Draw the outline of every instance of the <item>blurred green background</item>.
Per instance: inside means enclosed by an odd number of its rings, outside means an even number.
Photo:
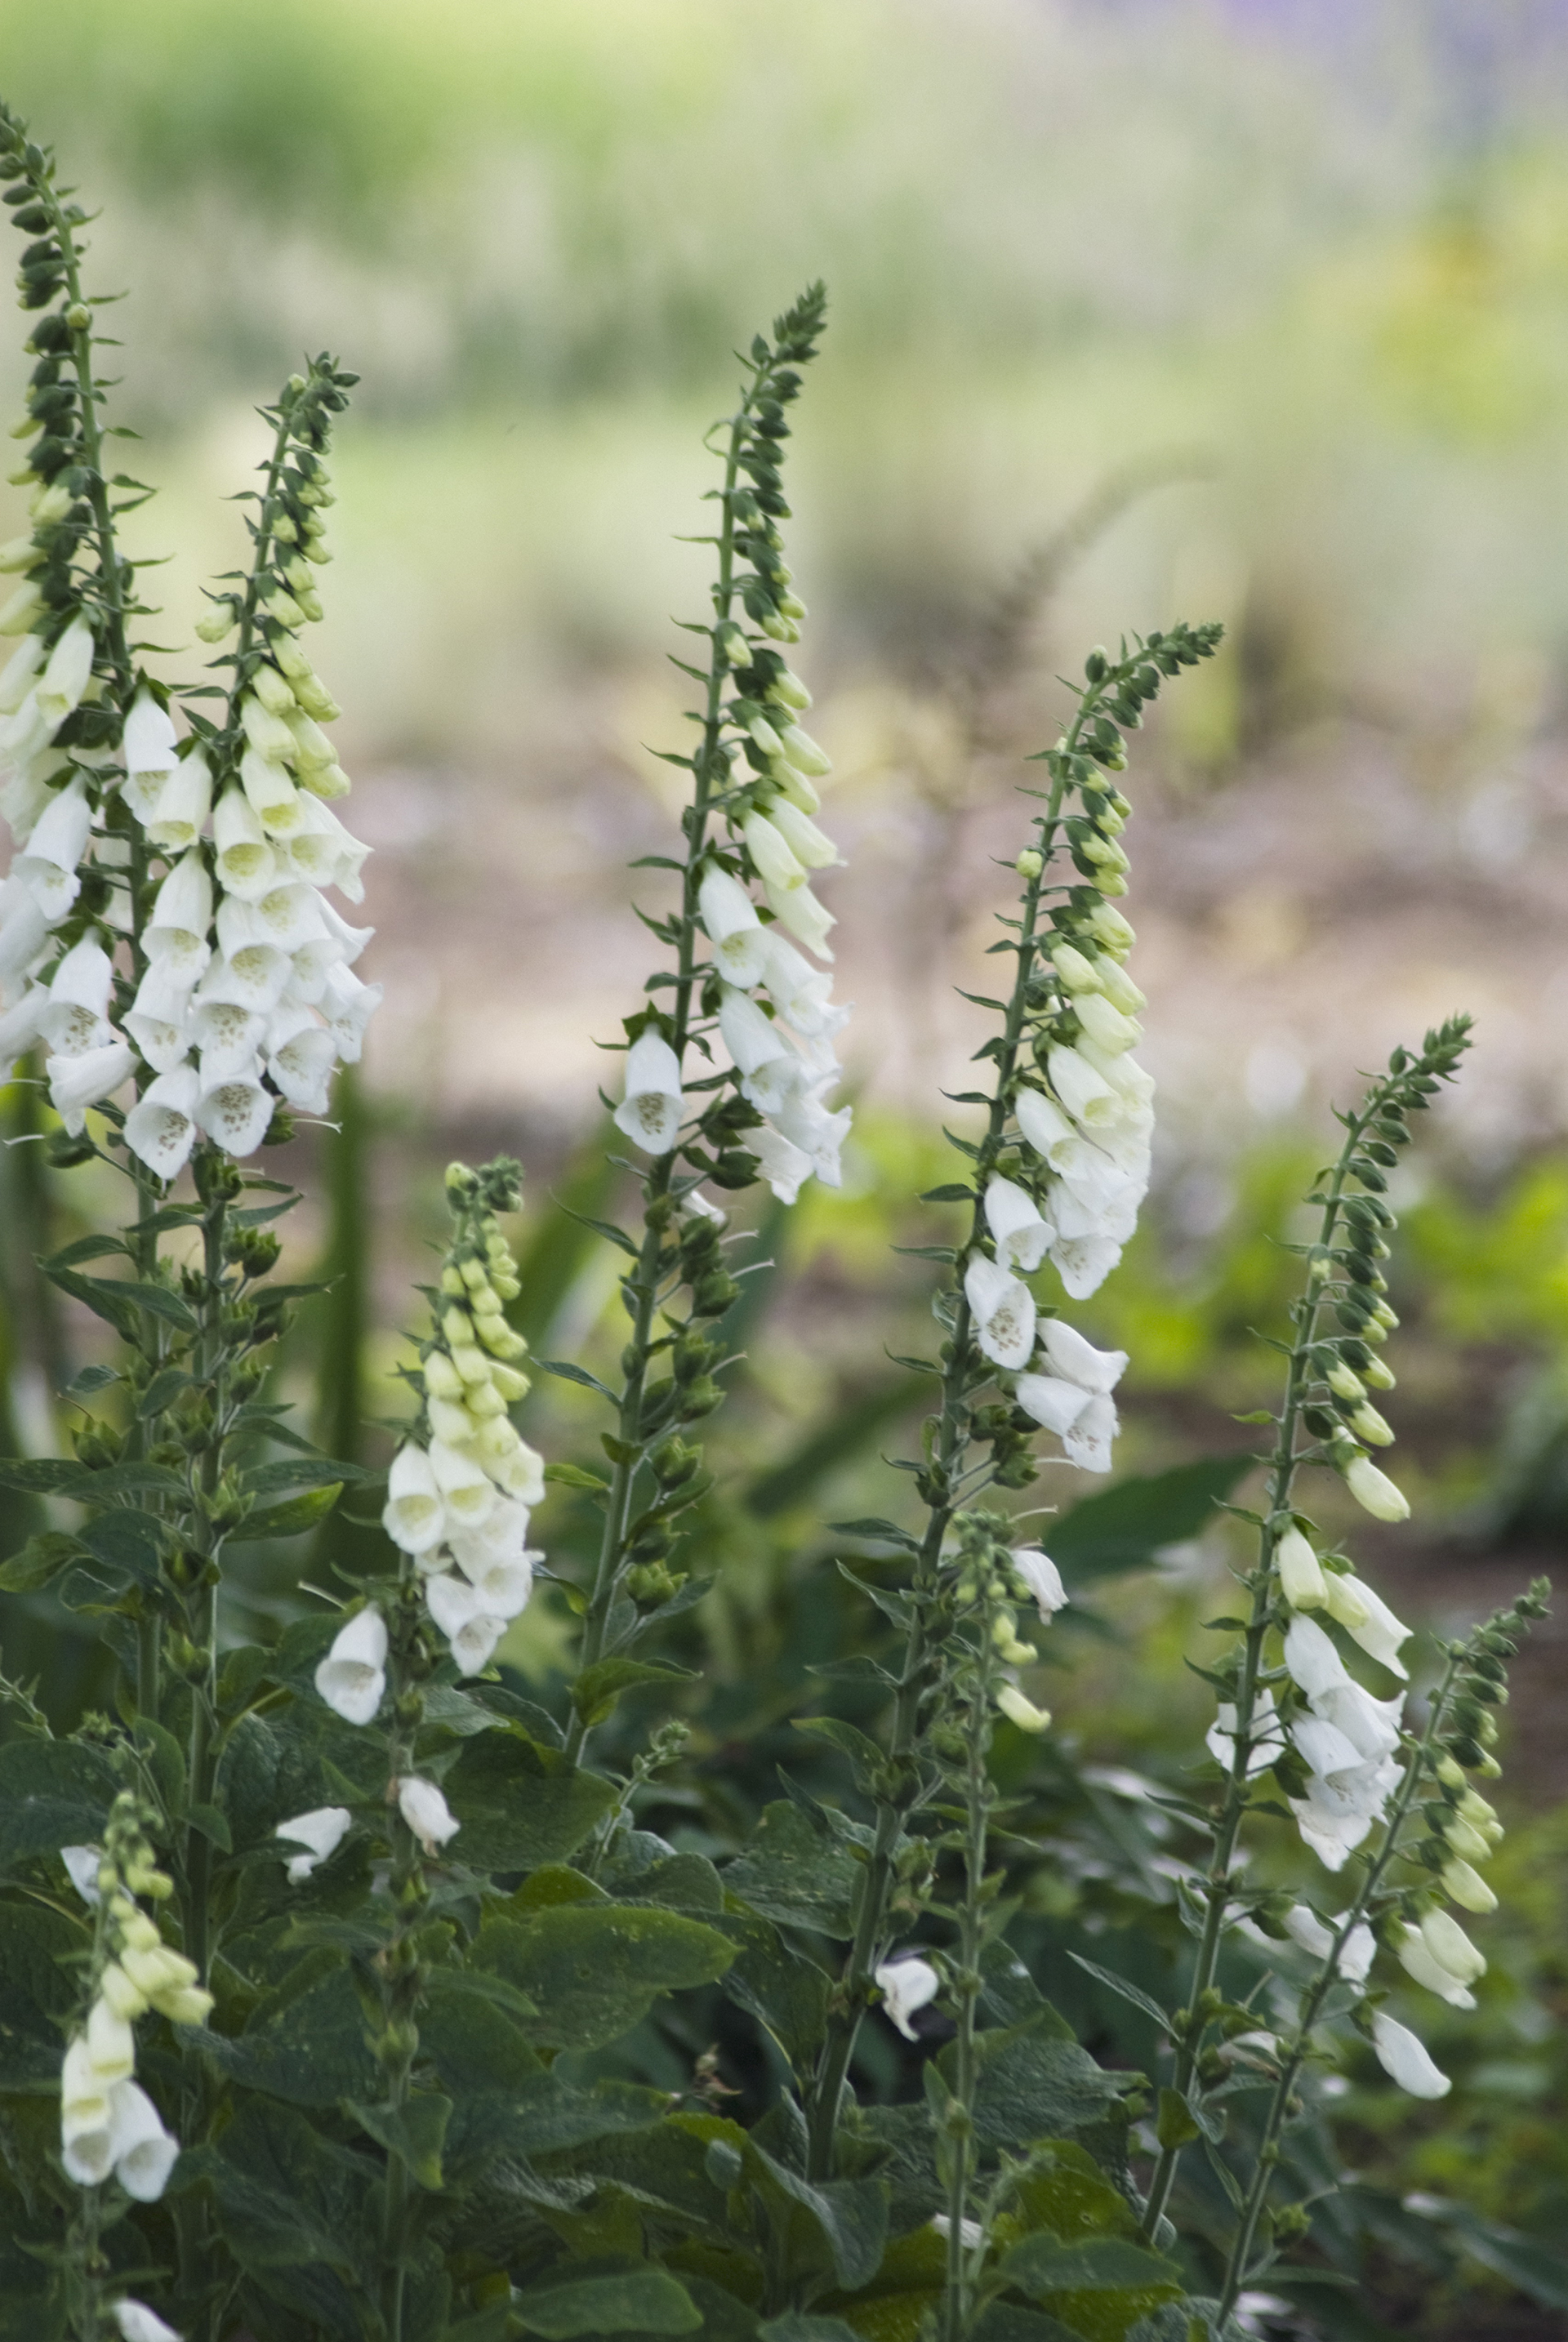
[[[188,645],[201,584],[240,555],[233,495],[262,444],[255,408],[306,349],[333,346],[364,378],[342,431],[320,666],[340,701],[385,1004],[336,1129],[298,1141],[295,1266],[327,1263],[338,1282],[295,1333],[280,1374],[336,1452],[368,1456],[451,1154],[520,1153],[530,1171],[528,1329],[544,1356],[614,1347],[613,1266],[546,1198],[605,1208],[594,1086],[647,966],[624,864],[667,844],[673,776],[647,751],[682,742],[671,616],[703,615],[703,429],[730,399],[733,349],[820,273],[833,321],[793,443],[791,559],[813,613],[798,660],[838,769],[825,816],[851,866],[831,880],[858,1128],[843,1189],[764,1223],[734,1401],[715,1426],[721,1487],[702,1533],[724,1581],[695,1618],[710,1758],[751,1698],[754,1736],[810,1699],[820,1636],[865,1621],[814,1606],[830,1547],[819,1523],[894,1502],[879,1456],[912,1408],[880,1349],[920,1346],[924,1272],[887,1247],[934,1236],[906,1198],[946,1172],[934,1122],[982,1029],[951,986],[974,983],[1021,821],[1022,757],[1052,738],[1084,647],[1181,616],[1227,621],[1226,654],[1169,692],[1134,760],[1132,910],[1163,1110],[1157,1187],[1128,1262],[1080,1318],[1131,1352],[1121,1466],[1149,1472],[1242,1445],[1270,1370],[1249,1329],[1278,1326],[1297,1197],[1355,1072],[1456,1006],[1479,1017],[1473,1066],[1403,1174],[1397,1471],[1418,1502],[1411,1531],[1354,1536],[1393,1597],[1442,1629],[1483,1612],[1560,1554],[1568,1517],[1568,17],[1563,0],[803,0],[782,11],[717,0],[281,0],[263,10],[184,0],[0,0],[4,87],[104,211],[90,268],[125,347],[117,407],[161,495],[133,521],[168,645]],[[1548,1628],[1523,1666],[1508,1729],[1519,1854],[1482,2020],[1440,2044],[1475,2083],[1467,2129],[1415,2127],[1374,2087],[1354,2097],[1357,2151],[1391,2188],[1459,2193],[1542,2237],[1568,2213],[1563,1628]],[[1222,1536],[1112,1589],[1048,1686],[1077,1762],[1177,1777],[1207,1697],[1179,1663],[1214,1602]],[[30,1261],[109,1206],[83,1172],[55,1180],[25,1144],[0,1158],[0,1439],[46,1454],[69,1428],[54,1396],[94,1348],[95,1328],[53,1308]],[[95,1646],[35,1602],[10,1600],[3,1622],[7,1669],[45,1672],[62,1711],[96,1690]],[[235,1628],[286,1611],[298,1553],[259,1554]],[[580,1393],[538,1392],[532,1433],[555,1455],[593,1441]],[[544,1686],[568,1624],[546,1595],[507,1649]],[[1410,2297],[1430,2329],[1487,2283],[1472,2262]],[[1121,1884],[1084,1875],[1055,1916],[1103,1924]],[[561,1498],[546,1538],[569,1554],[581,1530]],[[8,1136],[26,1136],[34,1093],[12,1086]],[[20,330],[0,354],[7,388],[21,385]],[[21,525],[20,496],[0,489],[0,538]]]

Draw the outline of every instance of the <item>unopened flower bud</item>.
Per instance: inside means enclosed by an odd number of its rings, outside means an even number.
[[[1015,869],[1019,876],[1029,882],[1040,877],[1044,869],[1044,857],[1038,850],[1032,848],[1025,848],[1019,853],[1015,861]]]

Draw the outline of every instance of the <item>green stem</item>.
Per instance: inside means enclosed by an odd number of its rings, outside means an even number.
[[[617,1443],[623,1452],[614,1461],[594,1583],[585,1618],[579,1674],[604,1657],[610,1623],[624,1569],[626,1534],[644,1444],[642,1426],[666,1215],[658,1208],[668,1196],[678,1156],[674,1152],[654,1161],[644,1179],[644,1229],[635,1274],[624,1285],[636,1297],[627,1372],[618,1405]],[[694,758],[694,796],[684,816],[687,847],[684,869],[674,1013],[674,1053],[683,1063],[689,1036],[696,967],[699,892],[715,778],[728,772],[720,746],[724,686],[728,668],[717,639],[733,609],[734,545],[733,515],[743,418],[748,414],[767,370],[758,368],[732,426],[723,488],[713,638],[700,747]],[[580,1761],[591,1729],[574,1710],[564,1749],[572,1762]]]
[[[1190,2012],[1177,2044],[1172,2087],[1183,2097],[1194,2082],[1208,2022],[1201,2003],[1213,1987],[1230,1900],[1232,1871],[1243,1822],[1249,1808],[1250,1764],[1264,1639],[1275,1603],[1271,1559],[1289,1508],[1296,1470],[1303,1459],[1295,1446],[1322,1303],[1309,1285],[1308,1293],[1293,1306],[1299,1336],[1291,1352],[1269,1486],[1269,1507],[1259,1531],[1259,1556],[1236,1694],[1233,1758],[1211,1864],[1201,1887],[1207,1907],[1189,1998]],[[1319,1244],[1326,1249],[1333,1238],[1349,1162],[1373,1109],[1368,1105],[1360,1116],[1349,1117],[1348,1134],[1325,1197]],[[1146,2241],[1154,2237],[1174,2183],[1183,2147],[1163,2147],[1152,2182],[1140,2232]]]
[[[393,1937],[380,1957],[384,2028],[375,2051],[386,2077],[386,2105],[398,2111],[407,2105],[418,2046],[416,2021],[424,1976],[414,1938],[428,1900],[420,1845],[398,1809],[396,1784],[414,1770],[417,1736],[424,1703],[410,1664],[419,1638],[424,1601],[414,1565],[405,1554],[401,1558],[390,1655],[391,1724],[388,1734],[388,1827],[394,1858],[390,1889],[395,1918]],[[388,2151],[382,2207],[382,2313],[386,2342],[404,2342],[409,2172],[402,2155]]]
[[[1247,2265],[1277,2160],[1277,2141],[1287,2119],[1295,2084],[1310,2053],[1311,2036],[1338,1974],[1340,1957],[1351,1932],[1361,1923],[1397,1851],[1400,1831],[1433,1760],[1438,1735],[1459,1663],[1453,1654],[1432,1706],[1427,1730],[1421,1743],[1412,1750],[1405,1775],[1391,1809],[1383,1843],[1368,1868],[1358,1894],[1338,1921],[1334,1942],[1318,1976],[1302,2001],[1295,2036],[1276,2080],[1253,2176],[1227,2265],[1219,2314],[1222,2327],[1246,2280]]]
[[[861,1881],[854,1933],[846,1964],[830,2007],[823,2049],[806,2094],[809,2175],[817,2180],[832,2177],[839,2109],[860,2023],[870,2002],[875,1968],[887,1948],[887,1921],[904,1822],[921,1797],[915,1746],[928,1657],[924,1610],[959,1494],[969,1443],[969,1396],[977,1377],[991,1374],[974,1340],[969,1306],[959,1277],[953,1330],[942,1381],[942,1402],[930,1478],[946,1495],[932,1505],[913,1574],[914,1598],[889,1736],[889,1769],[896,1787],[878,1806],[874,1843]],[[1059,772],[1039,826],[1043,871],[1026,882],[1016,946],[1016,973],[1006,1015],[987,1126],[974,1168],[974,1200],[968,1238],[960,1260],[984,1234],[984,1198],[987,1181],[1004,1147],[1010,1096],[1024,1036],[1028,995],[1039,946],[1040,906],[1066,786]],[[1087,695],[1067,738],[1071,751],[1099,696]]]
[[[987,1767],[995,1649],[982,1617],[983,1643],[975,1663],[974,1688],[967,1722],[964,1790],[964,1889],[959,1915],[959,1967],[954,1984],[955,2034],[953,2054],[953,2101],[948,2127],[948,2232],[943,2342],[964,2342],[974,2313],[973,2256],[964,2238],[976,2161],[973,2113],[976,2081],[976,2022],[984,1930],[984,1892],[993,1790]]]

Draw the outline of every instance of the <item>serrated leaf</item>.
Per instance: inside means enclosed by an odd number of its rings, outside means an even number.
[[[233,1544],[293,1536],[315,1526],[330,1514],[343,1490],[343,1482],[335,1480],[326,1486],[308,1490],[275,1505],[265,1506],[247,1514],[238,1526],[226,1533],[226,1543]]]

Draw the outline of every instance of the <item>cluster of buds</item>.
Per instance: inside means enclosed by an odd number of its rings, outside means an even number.
[[[422,1416],[393,1462],[384,1522],[391,1539],[415,1563],[431,1618],[445,1636],[461,1674],[474,1675],[487,1665],[508,1623],[530,1598],[537,1554],[527,1548],[529,1510],[544,1495],[543,1461],[519,1436],[506,1412],[529,1388],[514,1364],[527,1346],[505,1320],[504,1305],[519,1294],[514,1263],[496,1216],[518,1208],[521,1179],[516,1163],[502,1158],[476,1172],[454,1164],[445,1183],[456,1226],[432,1304],[433,1325],[412,1377],[423,1398]]]
[[[805,607],[790,592],[778,521],[788,516],[779,474],[786,408],[801,386],[794,365],[813,356],[823,305],[817,291],[775,325],[775,343],[753,345],[758,380],[735,423],[734,477],[724,494],[735,557],[747,565],[717,587],[711,636],[718,718],[708,777],[721,782],[728,837],[707,851],[696,872],[696,908],[711,950],[702,976],[702,1011],[731,1060],[733,1097],[703,1116],[704,1134],[719,1146],[716,1164],[687,1154],[727,1186],[745,1185],[760,1172],[781,1200],[793,1203],[809,1176],[836,1186],[851,1112],[824,1104],[840,1076],[831,1044],[849,1013],[831,1001],[831,978],[804,957],[790,936],[819,960],[832,960],[826,938],[834,922],[810,889],[811,874],[839,864],[836,847],[814,820],[831,761],[798,723],[812,696],[775,645],[796,640]],[[661,1156],[675,1147],[686,1109],[672,1022],[648,1012],[631,1021],[624,1091],[614,1122],[644,1153]],[[729,614],[737,595],[747,624]]]
[[[967,1511],[955,1516],[956,1544],[950,1559],[953,1600],[958,1615],[968,1617],[982,1639],[989,1661],[983,1674],[996,1710],[1023,1730],[1037,1734],[1048,1729],[1052,1716],[1028,1698],[1017,1683],[1016,1669],[1035,1663],[1035,1647],[1019,1635],[1016,1606],[1034,1603],[1042,1626],[1047,1625],[1070,1600],[1054,1561],[1039,1546],[1009,1547],[1004,1541],[1008,1524],[1003,1516],[984,1511]]]
[[[112,2175],[129,2197],[149,2203],[161,2197],[180,2149],[135,2080],[135,2024],[152,2010],[178,2024],[202,2024],[212,2009],[212,1996],[200,1987],[195,1965],[164,1942],[157,1925],[141,1903],[164,1901],[174,1892],[171,1879],[158,1868],[145,1833],[147,1818],[136,1797],[125,1791],[109,1810],[104,1846],[66,1847],[62,1855],[74,1883],[97,1915],[85,2018],[67,2046],[62,2077],[62,2158],[67,2176],[80,2187],[97,2187]]]

